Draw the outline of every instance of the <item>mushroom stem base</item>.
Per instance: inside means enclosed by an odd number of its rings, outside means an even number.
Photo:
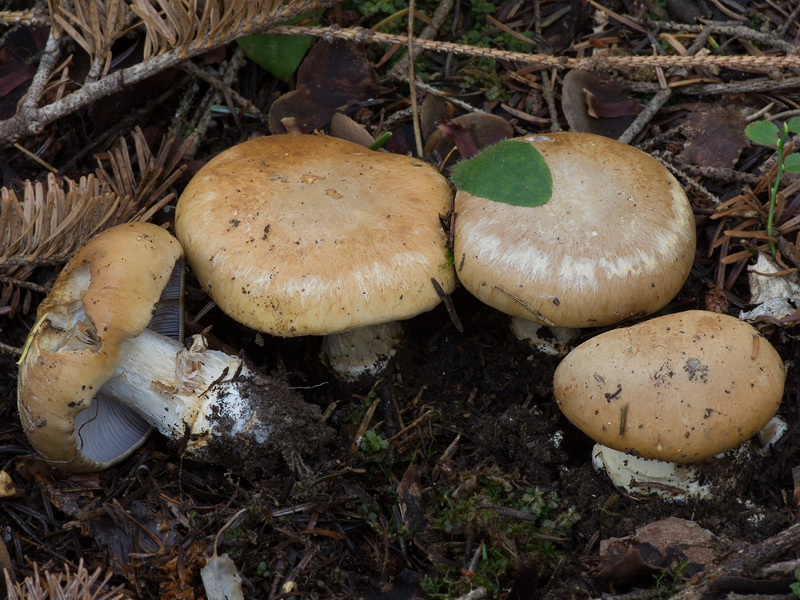
[[[546,326],[518,317],[513,317],[511,321],[511,329],[518,339],[528,341],[533,348],[545,354],[553,356],[565,356],[573,348],[575,340],[579,338],[581,330],[576,328],[550,327],[548,336]],[[544,330],[544,335],[540,334]]]
[[[256,406],[262,394],[270,391],[262,388],[277,383],[266,378],[258,377],[237,358],[207,348],[203,336],[195,336],[191,348],[187,349],[175,341],[147,330],[139,336],[125,342],[122,350],[123,358],[113,378],[103,386],[101,393],[129,407],[168,438],[185,444],[187,455],[200,460],[208,460],[207,447],[211,441],[232,440],[235,447],[240,440],[247,440],[249,446],[265,443],[275,428],[268,416]],[[259,380],[254,387],[253,379]]]
[[[595,467],[606,472],[616,487],[632,495],[655,496],[674,501],[686,501],[690,499],[709,499],[718,497],[736,488],[750,468],[753,453],[751,444],[746,441],[735,448],[699,463],[688,464],[641,458],[609,448],[598,443],[593,448],[592,456]]]
[[[322,424],[318,407],[305,403],[300,395],[283,382],[257,373],[246,367],[240,359],[207,348],[204,337],[196,335],[190,350],[152,331],[124,343],[125,357],[115,375],[101,390],[102,394],[115,397],[118,403],[127,405],[180,447],[187,458],[235,467],[241,471],[272,469],[277,461],[295,461],[331,441],[330,431]]]
[[[382,371],[396,352],[395,348],[402,338],[403,334],[402,325],[396,321],[364,327],[325,336],[322,343],[321,354],[332,370],[345,380],[356,380],[363,375],[374,375]]]

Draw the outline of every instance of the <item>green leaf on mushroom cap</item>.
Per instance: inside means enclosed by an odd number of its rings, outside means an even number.
[[[471,159],[460,162],[453,168],[452,181],[458,189],[479,197],[494,201],[522,207],[535,207],[546,203],[552,195],[552,175],[542,155],[535,147],[525,142],[505,140],[487,148]]]

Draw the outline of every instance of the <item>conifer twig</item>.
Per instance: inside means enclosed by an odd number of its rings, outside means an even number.
[[[107,73],[109,49],[115,35],[122,35],[109,25],[97,28],[80,20],[97,12],[96,1],[76,0],[72,3],[83,8],[70,12],[53,0],[49,3],[51,14],[51,33],[26,98],[15,116],[0,122],[0,147],[8,146],[25,136],[42,133],[47,125],[101,98],[120,91],[184,60],[231,42],[240,37],[264,31],[271,26],[318,7],[332,4],[335,0],[268,0],[206,1],[202,13],[198,14],[192,0],[156,0],[163,12],[158,12],[146,0],[135,0],[130,4],[109,0],[108,5],[132,12],[117,18],[126,22],[135,17],[145,27],[145,60],[130,67]],[[79,88],[51,104],[40,106],[47,81],[55,68],[60,55],[59,41],[65,32],[83,42],[84,49],[103,54],[104,73],[97,80],[84,82]]]
[[[457,43],[422,39],[418,37],[413,40],[414,47],[437,52],[451,53],[517,62],[523,64],[604,72],[619,68],[674,67],[707,67],[712,66],[734,70],[767,70],[774,69],[779,71],[800,68],[800,55],[694,55],[646,55],[620,56],[599,54],[589,57],[575,58],[545,54],[536,54],[465,45]],[[335,39],[345,39],[363,43],[407,44],[407,36],[403,35],[383,33],[361,28],[340,29],[335,27],[280,25],[270,29],[270,35],[302,35],[320,37],[329,41]]]

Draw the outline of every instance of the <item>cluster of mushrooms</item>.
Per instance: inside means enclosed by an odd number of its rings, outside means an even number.
[[[399,322],[434,308],[459,283],[481,301],[512,316],[518,333],[547,324],[565,341],[578,328],[606,326],[661,310],[679,291],[691,270],[695,249],[695,223],[682,187],[657,160],[629,146],[592,134],[555,133],[517,138],[539,150],[552,176],[552,196],[546,204],[532,208],[492,201],[458,190],[453,201],[451,184],[436,169],[414,158],[376,151],[335,138],[312,135],[276,135],[250,140],[220,153],[196,174],[176,204],[175,238],[155,224],[131,223],[110,229],[89,241],[63,270],[39,310],[20,365],[18,398],[23,427],[33,447],[54,465],[73,471],[100,470],[120,461],[140,446],[153,426],[174,440],[192,457],[215,461],[221,446],[234,444],[237,457],[255,451],[285,424],[318,417],[313,408],[301,409],[285,385],[252,372],[239,358],[208,349],[202,335],[183,341],[183,253],[204,290],[227,315],[256,330],[277,336],[323,335],[322,358],[344,379],[378,372],[387,364],[404,332]],[[691,310],[598,335],[571,351],[555,371],[555,401],[570,421],[604,446],[599,451],[610,474],[613,452],[619,452],[615,465],[659,459],[670,464],[704,461],[755,435],[777,411],[786,375],[779,355],[755,329],[735,318]],[[451,252],[439,216],[456,213]]]

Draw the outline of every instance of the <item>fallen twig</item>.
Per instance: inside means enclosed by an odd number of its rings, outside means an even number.
[[[754,575],[765,565],[771,562],[786,552],[800,545],[800,524],[795,524],[781,532],[759,543],[740,548],[728,555],[717,566],[710,566],[693,578],[689,584],[672,596],[670,600],[699,600],[708,592],[712,591],[718,579],[725,577],[750,577]]]
[[[599,54],[595,56],[583,58],[562,57],[545,54],[534,54],[471,46],[455,43],[414,38],[414,47],[437,52],[446,52],[536,65],[604,72],[619,68],[637,68],[708,67],[713,66],[732,70],[775,69],[780,71],[800,68],[800,56],[706,55],[695,55],[615,56]],[[377,43],[408,44],[407,36],[381,33],[361,28],[313,27],[283,25],[270,28],[271,35],[304,35],[318,37],[328,40],[344,39],[362,43]]]
[[[242,36],[262,32],[274,25],[307,11],[314,7],[333,4],[333,0],[300,0],[284,3],[260,14],[256,12],[249,20],[244,19],[228,29],[217,28],[206,34],[202,28],[196,38],[175,38],[170,31],[173,47],[157,54],[168,43],[151,32],[157,28],[152,21],[145,21],[148,28],[146,47],[152,54],[141,63],[108,74],[94,81],[86,81],[79,88],[63,98],[45,106],[40,107],[46,83],[56,67],[60,56],[59,39],[61,32],[56,27],[52,28],[38,68],[25,99],[14,117],[0,122],[0,147],[9,146],[22,137],[42,133],[46,126],[82,107],[111,94],[122,91],[131,85],[146,79],[189,58],[227,44]]]

